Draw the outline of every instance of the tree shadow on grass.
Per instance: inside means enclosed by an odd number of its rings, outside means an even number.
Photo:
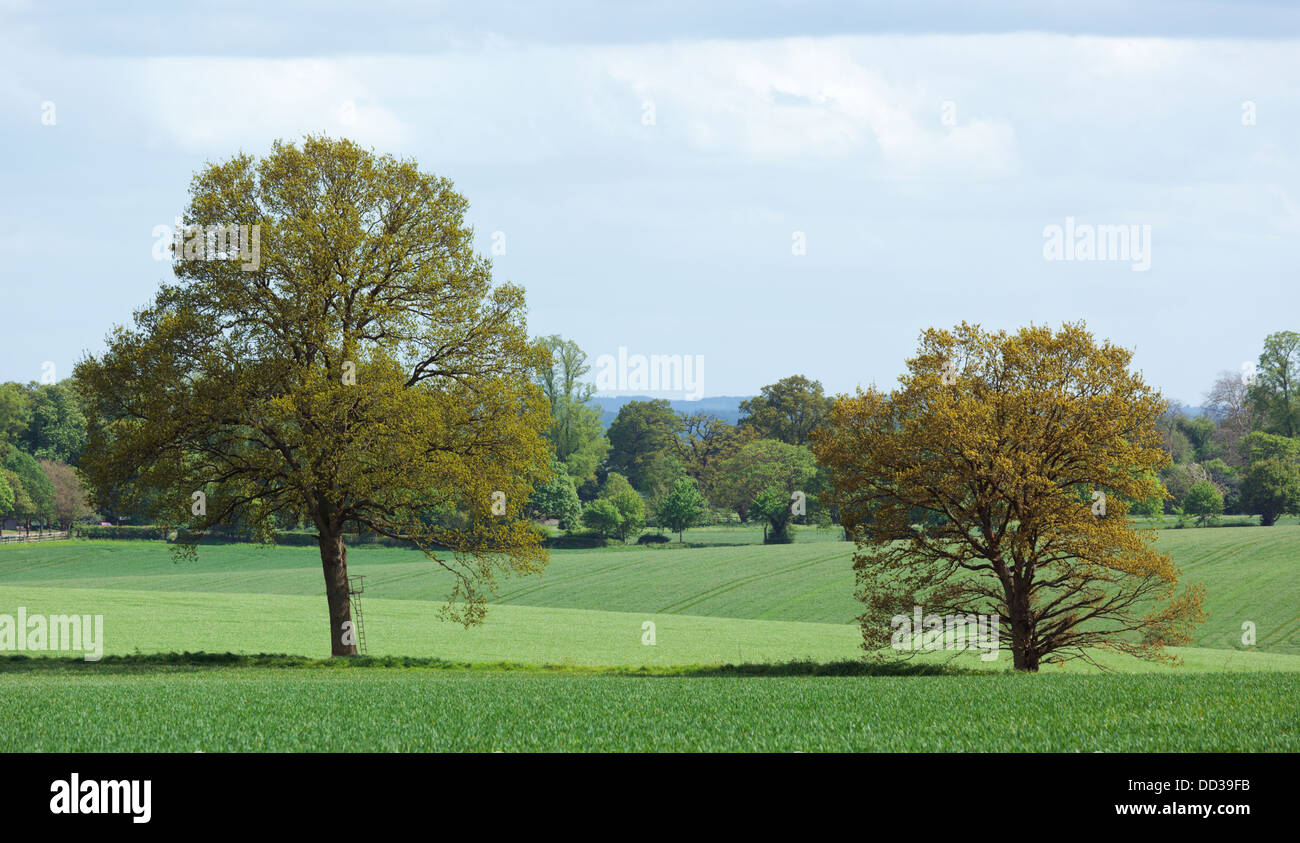
[[[369,669],[413,669],[511,673],[541,675],[579,675],[588,676],[742,678],[765,677],[891,677],[976,675],[982,672],[942,664],[860,660],[821,662],[803,659],[784,662],[707,665],[641,666],[596,666],[572,664],[530,664],[514,662],[478,663],[427,657],[384,656],[362,656],[322,659],[286,654],[256,654],[185,652],[107,655],[91,663],[80,657],[30,657],[23,654],[0,656],[0,673],[121,674],[194,671],[227,668],[279,668],[340,670]]]

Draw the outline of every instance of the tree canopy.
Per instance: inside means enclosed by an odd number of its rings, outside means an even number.
[[[1155,551],[1152,531],[1137,532],[1127,523],[1125,500],[1142,500],[1160,492],[1152,472],[1169,463],[1155,424],[1167,405],[1129,367],[1131,351],[1095,340],[1082,324],[992,333],[964,323],[953,330],[926,330],[895,391],[868,390],[838,399],[812,447],[833,476],[831,497],[857,544],[855,563],[865,648],[874,652],[891,640],[890,616],[911,614],[916,605],[939,615],[995,614],[1010,641],[1016,669],[1034,671],[1042,663],[1090,657],[1089,648],[1111,649],[1144,658],[1165,659],[1163,645],[1184,642],[1202,615],[1203,589],[1196,585],[1178,592],[1179,573],[1168,557]],[[916,514],[936,516],[917,525]]]
[[[740,409],[743,414],[739,425],[754,430],[759,437],[775,439],[793,445],[808,444],[810,433],[823,421],[832,403],[825,395],[821,382],[810,380],[801,374],[780,379],[774,384],[762,387],[761,394],[740,404]]]
[[[307,522],[318,531],[330,613],[331,650],[336,656],[356,653],[347,594],[345,529],[362,529],[415,543],[456,577],[444,613],[468,624],[479,621],[498,572],[537,572],[546,560],[537,532],[519,516],[534,488],[550,476],[546,400],[533,378],[546,356],[526,335],[524,290],[510,283],[494,284],[489,261],[473,252],[466,201],[447,179],[420,171],[414,161],[373,154],[348,141],[309,136],[300,144],[281,142],[262,160],[245,154],[206,167],[194,177],[184,220],[188,226],[260,226],[260,255],[239,254],[236,260],[206,259],[187,250],[173,263],[177,281],[164,283],[152,302],[109,336],[104,354],[85,358],[75,370],[87,398],[90,435],[81,462],[97,502],[115,494],[143,502],[161,523],[186,524],[195,534],[234,521],[267,538],[278,519]]]
[[[636,490],[649,494],[659,490],[655,486],[662,485],[665,473],[672,473],[663,463],[671,458],[675,463],[674,440],[682,428],[682,421],[672,410],[668,401],[660,399],[649,401],[630,401],[622,406],[607,432],[610,448],[607,464],[609,469],[623,474]]]

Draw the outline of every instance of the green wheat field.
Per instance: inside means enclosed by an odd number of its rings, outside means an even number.
[[[1011,675],[1008,653],[992,663],[970,656],[922,665],[919,671],[857,670],[847,663],[862,659],[849,546],[832,530],[802,529],[795,545],[763,546],[756,530],[696,530],[686,535],[691,546],[555,550],[542,576],[503,581],[483,626],[469,629],[437,619],[450,577],[416,551],[362,547],[349,551],[350,572],[365,575],[364,615],[368,655],[389,666],[332,667],[313,662],[329,655],[320,557],[313,548],[201,547],[198,562],[175,564],[162,542],[77,541],[0,547],[0,613],[103,614],[105,660],[93,664],[70,658],[8,658],[0,663],[1,751],[620,751],[1295,751],[1300,749],[1300,591],[1295,578],[1300,526],[1161,530],[1160,547],[1207,590],[1208,619],[1176,668],[1101,656],[1106,672],[1076,662],[1029,676]],[[306,658],[219,663],[153,657],[150,653],[288,654]],[[1246,621],[1257,628],[1254,647],[1241,644]],[[645,644],[647,621],[654,626],[654,645]]]

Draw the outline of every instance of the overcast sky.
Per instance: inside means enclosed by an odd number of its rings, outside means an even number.
[[[788,374],[804,373],[836,392],[894,381],[923,328],[969,320],[993,328],[1084,319],[1096,333],[1136,350],[1136,364],[1166,396],[1196,405],[1217,373],[1256,358],[1268,332],[1300,329],[1300,13],[1285,3],[1006,3],[912,3],[896,11],[845,11],[839,3],[674,2],[631,10],[611,3],[475,3],[411,13],[402,4],[290,4],[273,16],[260,1],[197,5],[104,3],[60,6],[0,1],[0,380],[39,380],[47,360],[63,378],[82,354],[101,351],[103,335],[149,301],[170,265],[153,259],[153,229],[179,214],[194,170],[240,151],[265,155],[274,140],[320,131],[403,156],[452,179],[468,200],[480,250],[506,247],[494,260],[497,277],[527,288],[531,332],[573,338],[590,354],[702,355],[705,395],[746,395]],[[1149,251],[1119,260],[1047,260],[1045,228],[1130,225]]]

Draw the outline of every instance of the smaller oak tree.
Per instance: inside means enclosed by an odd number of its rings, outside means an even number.
[[[1177,594],[1178,569],[1153,547],[1154,531],[1135,531],[1128,522],[1126,500],[1143,500],[1161,492],[1153,473],[1169,462],[1156,424],[1167,404],[1128,368],[1132,352],[1094,339],[1082,324],[1065,324],[1058,333],[1039,326],[992,334],[965,323],[952,331],[931,329],[922,334],[919,351],[893,392],[871,390],[837,400],[823,429],[813,435],[814,452],[832,472],[832,498],[856,543],[857,595],[868,607],[860,619],[866,650],[877,652],[891,641],[890,616],[912,613],[917,606],[934,615],[997,615],[1018,670],[1036,671],[1042,663],[1080,658],[1091,662],[1093,649],[1110,649],[1143,658],[1168,660],[1162,646],[1188,641],[1191,626],[1202,619],[1203,587],[1193,586]]]

